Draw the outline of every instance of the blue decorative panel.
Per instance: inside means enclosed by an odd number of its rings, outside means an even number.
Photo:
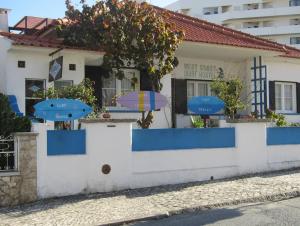
[[[59,155],[81,155],[86,153],[86,134],[85,130],[71,130],[73,131],[65,130],[51,130],[47,131],[47,154],[48,156]]]
[[[273,128],[267,128],[267,145],[283,145],[300,144],[300,127],[277,127]]]
[[[144,151],[175,150],[180,149],[213,148],[224,148],[235,147],[235,128],[205,128],[201,129],[163,129],[133,130],[132,151]]]
[[[35,113],[34,113],[37,118],[40,118],[45,120],[56,121],[67,121],[79,119],[87,115],[92,112],[92,108],[81,101],[80,100],[66,99],[49,99],[44,101],[37,103],[39,104],[34,105]]]
[[[225,104],[222,100],[215,96],[198,96],[191,98],[188,102],[188,109],[192,112],[201,115],[210,115],[215,114],[219,112],[224,109]]]

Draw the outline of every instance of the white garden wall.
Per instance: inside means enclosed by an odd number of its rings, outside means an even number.
[[[47,156],[47,124],[35,124],[35,131],[39,132],[38,141],[38,171],[38,194],[40,198],[95,192],[104,192],[143,187],[199,181],[223,178],[252,173],[284,169],[294,167],[300,167],[300,145],[292,145],[266,146],[266,123],[250,123],[228,124],[227,126],[235,127],[235,139],[236,147],[222,148],[198,148],[194,149],[172,150],[132,151],[132,123],[127,120],[112,120],[104,122],[99,120],[95,122],[89,121],[82,122],[82,126],[86,131],[86,155]],[[111,167],[110,173],[106,175],[102,173],[102,167],[107,164]]]

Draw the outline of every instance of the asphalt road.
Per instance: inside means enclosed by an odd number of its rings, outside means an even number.
[[[250,226],[260,225],[258,226],[269,225],[277,225],[300,226],[300,198],[296,198],[278,202],[273,202],[250,204],[223,208],[187,214],[180,215],[155,221],[141,222],[133,224],[135,226],[196,226],[202,225],[243,226],[252,225]]]

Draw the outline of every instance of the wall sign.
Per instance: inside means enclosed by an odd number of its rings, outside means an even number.
[[[58,58],[51,61],[49,67],[49,82],[51,82],[59,79],[62,78],[63,61],[63,57],[61,56],[62,57],[58,57]]]
[[[184,64],[184,77],[188,79],[194,79],[207,80],[211,80],[215,79],[220,76],[222,77],[224,73],[223,74],[223,69],[214,65],[208,65],[190,64]]]

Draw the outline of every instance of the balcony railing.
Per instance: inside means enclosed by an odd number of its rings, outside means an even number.
[[[203,18],[209,20],[223,21],[224,22],[236,19],[243,19],[247,18],[248,19],[252,18],[265,17],[273,17],[274,15],[278,16],[293,15],[299,15],[300,10],[300,6],[289,7],[287,6],[288,7],[266,8],[262,8],[254,10],[247,10],[229,11],[224,13],[207,15],[202,15]]]
[[[270,27],[246,28],[241,29],[242,32],[249,33],[253,35],[263,36],[276,35],[289,34],[293,34],[300,33],[300,25],[290,25],[286,26],[274,26]]]

